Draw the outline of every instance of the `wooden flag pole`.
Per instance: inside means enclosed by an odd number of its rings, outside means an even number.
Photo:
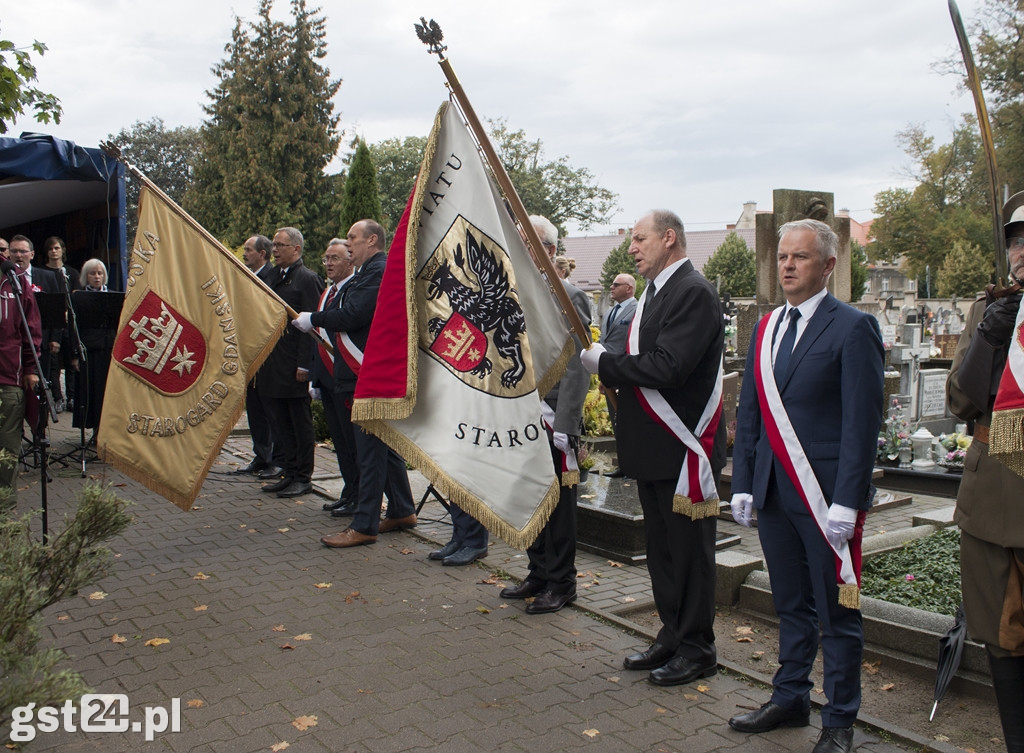
[[[569,322],[571,329],[578,337],[585,348],[589,349],[592,343],[589,328],[584,326],[564,287],[560,282],[560,278],[547,254],[522,202],[487,134],[466,95],[450,63],[443,53],[446,48],[439,43],[444,38],[439,26],[432,19],[429,23],[421,17],[422,25],[416,24],[418,36],[428,47],[428,52],[438,54],[440,66],[445,75],[452,92],[471,130],[484,153],[499,187],[509,202],[511,210],[525,235],[538,265],[547,277],[551,288]]]

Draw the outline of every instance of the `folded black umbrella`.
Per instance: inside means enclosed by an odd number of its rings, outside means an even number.
[[[939,702],[945,693],[960,664],[966,633],[966,627],[962,603],[956,610],[953,626],[939,639],[939,646],[934,695],[934,704],[928,721],[933,720]]]

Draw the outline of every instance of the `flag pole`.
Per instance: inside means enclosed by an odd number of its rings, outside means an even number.
[[[561,279],[547,254],[522,202],[487,134],[466,95],[449,61],[443,54],[447,47],[441,44],[444,35],[434,19],[429,22],[421,16],[421,24],[415,24],[419,39],[428,46],[428,53],[438,55],[440,66],[445,75],[452,92],[476,140],[480,146],[498,184],[509,203],[511,211],[526,236],[535,260],[550,282]],[[592,344],[589,328],[584,326],[563,285],[551,283],[550,287],[568,320],[570,327],[587,350]]]
[[[170,207],[172,211],[209,242],[220,249],[238,266],[257,282],[265,288],[267,292],[283,306],[292,319],[298,318],[299,314],[261,280],[216,238],[155,184],[140,170],[126,159],[118,145],[111,142],[100,142],[100,149],[109,156],[125,165],[126,169]],[[331,353],[335,352],[333,345],[325,339],[314,329],[308,333]]]

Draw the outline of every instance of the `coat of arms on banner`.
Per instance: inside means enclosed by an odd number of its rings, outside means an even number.
[[[113,361],[164,394],[177,395],[187,390],[197,381],[204,367],[207,350],[205,337],[196,327],[153,291],[148,291],[116,338],[113,350]]]
[[[506,251],[493,239],[460,215],[456,219],[417,275],[416,284],[422,304],[419,308],[421,348],[469,386],[496,396],[516,397],[535,390],[534,370],[526,334],[525,316],[516,291],[513,267]]]

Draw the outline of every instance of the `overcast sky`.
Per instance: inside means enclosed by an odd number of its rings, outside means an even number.
[[[945,0],[855,0],[844,2],[661,0],[526,0],[504,3],[486,1],[325,0],[330,71],[344,81],[335,101],[348,142],[355,133],[372,142],[391,137],[427,136],[437,106],[446,96],[443,73],[416,37],[412,26],[422,13],[437,20],[444,31],[449,57],[479,116],[502,119],[543,143],[547,157],[568,156],[574,167],[588,167],[601,185],[618,193],[620,207],[608,225],[590,229],[590,235],[629,226],[650,207],[673,208],[692,229],[712,229],[737,220],[745,200],[770,210],[775,187],[833,191],[837,208],[848,208],[855,220],[870,220],[876,192],[906,182],[908,161],[893,138],[898,130],[917,122],[944,143],[963,112],[974,112],[970,97],[957,90],[957,79],[933,72],[934,62],[958,51]],[[61,98],[65,115],[59,127],[21,118],[8,132],[44,131],[89,147],[139,120],[162,117],[167,127],[200,125],[207,91],[216,83],[210,67],[223,58],[236,15],[254,21],[257,0],[46,0],[8,4],[0,18],[0,36],[22,46],[37,38],[50,48],[37,62],[39,87]],[[960,10],[969,26],[982,0],[960,0]],[[275,16],[287,17],[288,3],[276,0]]]

